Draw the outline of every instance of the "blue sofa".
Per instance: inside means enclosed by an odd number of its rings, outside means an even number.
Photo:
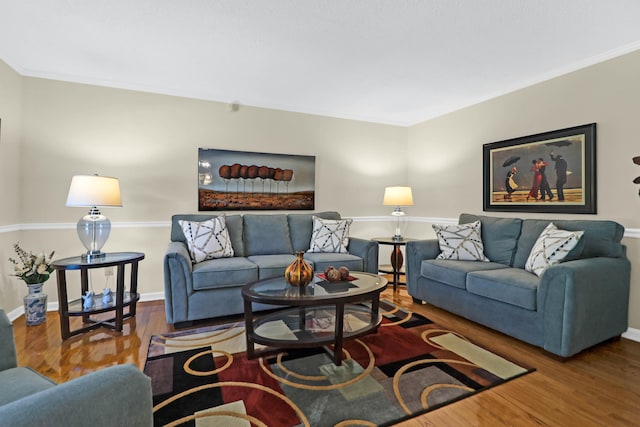
[[[166,321],[179,327],[197,320],[243,313],[243,301],[240,289],[248,283],[261,279],[282,276],[287,266],[294,261],[296,251],[308,251],[311,242],[313,221],[312,216],[333,220],[341,219],[339,212],[321,212],[310,214],[260,214],[226,215],[225,220],[234,253],[234,257],[213,259],[197,263],[192,263],[184,233],[178,221],[183,220],[201,222],[212,218],[216,215],[181,214],[172,216],[171,240],[164,258],[164,276]],[[378,272],[378,244],[369,240],[350,237],[346,253],[305,253],[304,257],[316,271],[321,272],[328,266],[345,266],[354,271]],[[255,304],[254,309],[273,308],[273,306],[262,306]]]
[[[561,220],[505,218],[463,214],[459,218],[459,224],[467,224],[480,220],[484,252],[491,262],[446,260],[435,259],[440,252],[438,240],[409,241],[406,246],[406,272],[408,293],[413,297],[542,348],[561,357],[569,357],[595,344],[619,336],[627,330],[630,281],[630,263],[626,255],[626,248],[620,243],[625,229],[617,222],[597,220]],[[564,262],[550,267],[540,277],[525,270],[525,263],[539,235],[551,221],[562,230],[584,231],[580,244],[572,251]]]
[[[0,427],[67,426],[112,426],[151,427],[153,422],[151,380],[133,365],[121,365],[113,366],[80,377],[59,385],[29,368],[17,366],[17,362],[12,325],[4,311],[0,310]]]

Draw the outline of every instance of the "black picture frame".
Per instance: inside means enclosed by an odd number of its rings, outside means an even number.
[[[550,213],[596,214],[596,122],[583,125],[490,143],[483,145],[483,211]],[[543,191],[545,179],[548,184],[548,191]],[[514,183],[508,180],[512,173]]]

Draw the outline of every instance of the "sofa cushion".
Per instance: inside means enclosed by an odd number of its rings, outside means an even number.
[[[242,285],[254,281],[258,280],[258,266],[254,263],[243,257],[233,257],[208,260],[193,266],[193,289],[198,290],[211,289]]]
[[[270,278],[278,276],[284,277],[285,269],[296,259],[296,255],[284,254],[276,254],[272,255],[254,255],[247,258],[258,266],[258,278],[261,279]]]
[[[20,399],[31,395],[38,392],[55,386],[56,384],[47,378],[37,373],[29,368],[20,367],[5,370],[0,372],[0,406]],[[6,342],[1,345],[7,345]]]
[[[310,245],[308,252],[323,253],[347,253],[347,247],[349,243],[349,229],[353,219],[329,220],[314,216],[313,219],[313,230]]]
[[[225,222],[228,230],[235,256],[245,256],[243,241],[243,220],[241,215],[227,215],[225,218]],[[177,214],[172,216],[171,235],[171,241],[180,242],[187,244],[187,241],[182,228],[179,223],[180,220],[193,221],[202,222],[217,217],[217,215],[187,214]]]
[[[459,218],[459,224],[465,224],[480,220],[482,225],[481,230],[481,235],[484,247],[484,254],[493,262],[511,266],[515,255],[519,236],[521,230],[522,220],[518,218],[502,218],[476,215],[463,213]]]
[[[582,258],[603,257],[620,257],[623,252],[621,242],[624,232],[624,227],[616,222],[603,220],[553,220],[554,224],[561,229],[571,231],[585,231],[579,243],[564,260],[567,261]],[[537,238],[551,220],[527,219],[523,221],[522,230],[514,263],[514,267],[523,268]]]
[[[486,262],[447,260],[442,260],[433,259],[422,261],[420,275],[450,286],[459,287],[457,288],[466,289],[466,279],[467,273],[474,271],[480,271],[501,269],[508,268],[504,265],[498,263]]]
[[[585,233],[577,244],[569,253],[564,261],[569,261],[581,258],[589,258],[595,256],[620,256],[622,249],[618,252],[615,247],[620,245],[619,241],[616,243],[617,224],[611,221],[552,220],[558,228],[569,231],[584,231]],[[522,232],[518,241],[518,249],[513,263],[513,267],[524,268],[530,253],[543,230],[548,226],[551,220],[545,219],[526,219],[522,221]],[[590,249],[585,252],[588,240]],[[620,239],[622,239],[622,234],[624,230],[620,231]]]
[[[558,229],[552,221],[543,231],[537,239],[525,264],[525,270],[533,273],[540,277],[548,267],[559,263],[565,259],[572,249],[577,245],[584,233],[583,231],[568,231]]]
[[[287,214],[291,240],[294,252],[302,251],[305,252],[309,250],[313,228],[313,215],[324,219],[341,220],[340,213],[328,211],[329,212],[321,212],[313,214]]]
[[[304,257],[307,261],[312,263],[315,273],[323,273],[328,266],[333,266],[338,269],[341,266],[345,266],[351,271],[363,271],[364,267],[362,258],[351,254],[339,253],[305,253]]]
[[[293,254],[293,248],[291,242],[288,223],[286,215],[282,214],[266,215],[244,214],[244,238],[245,256],[281,254]]]
[[[484,248],[481,236],[481,224],[479,220],[469,224],[447,225],[443,225],[433,224],[432,226],[437,236],[441,252],[435,259],[448,260],[487,261],[489,260],[484,253]]]
[[[470,272],[467,276],[466,288],[468,292],[488,298],[531,310],[536,310],[537,306],[537,292],[540,282],[539,277],[522,269],[516,268],[504,268],[491,271],[478,271]]]
[[[234,256],[234,253],[224,216],[219,216],[208,220],[200,222],[181,220],[178,221],[182,228],[187,242],[192,262],[198,263],[208,259],[230,257]]]

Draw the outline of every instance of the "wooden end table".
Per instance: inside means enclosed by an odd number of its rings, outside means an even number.
[[[379,265],[379,272],[393,275],[393,280],[389,282],[393,284],[394,293],[397,289],[398,285],[405,285],[405,282],[400,282],[400,276],[405,276],[405,271],[403,266],[404,258],[401,250],[401,246],[405,246],[408,241],[417,240],[412,238],[404,238],[397,240],[392,237],[377,237],[370,239],[381,245],[393,245],[393,249],[391,253],[390,261],[391,265]]]
[[[119,252],[117,253],[107,253],[104,257],[88,260],[80,256],[66,258],[54,261],[52,265],[56,271],[59,302],[59,314],[62,339],[64,340],[81,333],[101,327],[106,327],[121,333],[124,319],[135,316],[136,312],[136,303],[139,299],[137,288],[138,262],[144,259],[144,253],[134,252]],[[68,302],[66,271],[79,270],[81,277],[81,292],[84,296],[89,289],[89,270],[117,266],[115,295],[110,304],[103,304],[102,293],[93,296],[93,307],[89,309],[83,309],[83,299],[81,298]],[[71,331],[69,318],[73,316],[82,316],[84,324],[90,325]],[[98,320],[90,317],[91,315],[108,312],[114,311],[116,316],[107,320]],[[131,265],[129,292],[125,290],[125,267],[127,263]],[[129,307],[128,313],[124,315],[124,307]]]

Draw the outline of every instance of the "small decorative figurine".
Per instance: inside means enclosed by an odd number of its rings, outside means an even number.
[[[94,301],[93,302],[94,292],[92,291],[86,291],[86,295],[82,296],[83,300],[83,307],[85,310],[89,310],[93,307]]]
[[[111,304],[113,300],[112,293],[112,291],[108,287],[104,289],[103,294],[102,303],[103,301],[103,306],[107,306]]]

